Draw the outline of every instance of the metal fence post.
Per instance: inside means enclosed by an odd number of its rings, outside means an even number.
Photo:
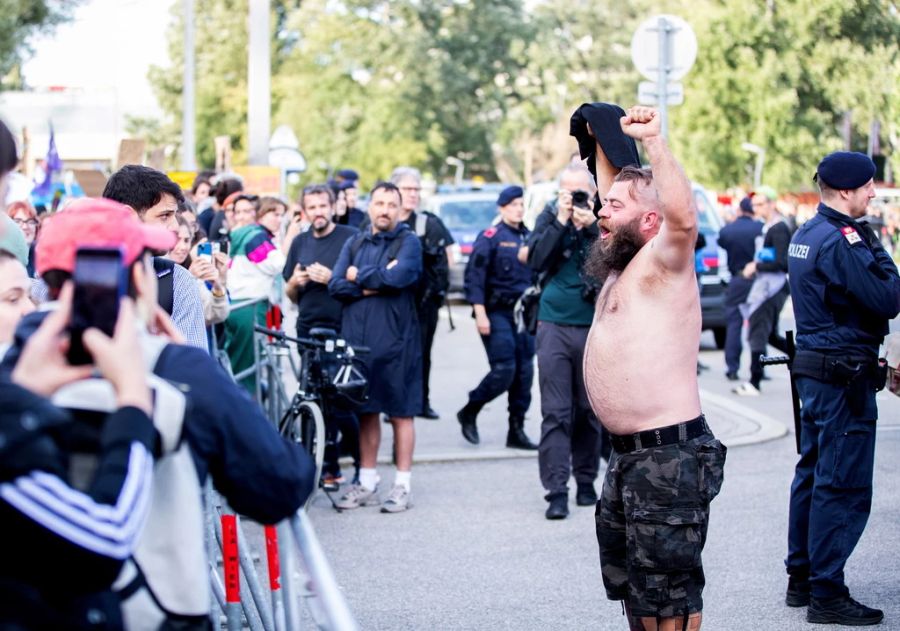
[[[234,515],[221,515],[224,578],[226,597],[225,611],[227,619],[227,631],[242,631],[241,614],[240,581],[238,550],[238,541],[236,525],[236,519]]]
[[[292,533],[288,520],[283,520],[276,528],[280,544],[278,548],[279,562],[282,579],[282,590],[287,628],[293,631],[300,629],[299,597],[295,589],[296,584],[295,579],[297,572],[296,547],[293,542]]]
[[[267,566],[271,596],[273,617],[276,631],[286,631],[286,622],[284,606],[284,594],[282,590],[279,559],[279,545],[276,527],[268,524],[264,529],[266,546]]]

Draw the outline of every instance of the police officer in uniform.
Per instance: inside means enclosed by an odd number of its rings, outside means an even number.
[[[797,607],[808,605],[807,620],[814,623],[833,623],[857,626],[880,623],[884,613],[854,601],[844,583],[844,566],[864,530],[871,506],[877,411],[875,393],[885,384],[885,373],[879,368],[878,349],[888,331],[888,321],[900,313],[900,280],[896,266],[862,218],[874,193],[875,164],[864,153],[838,152],[826,156],[817,167],[816,179],[822,196],[817,215],[800,228],[789,245],[788,272],[797,329],[797,349],[792,369],[802,403],[801,453],[791,488],[787,566],[789,576],[786,604]]]
[[[500,193],[497,204],[502,222],[478,234],[466,269],[464,284],[466,298],[473,306],[476,323],[489,359],[490,371],[469,395],[468,402],[457,414],[463,435],[472,445],[480,442],[476,421],[482,407],[503,393],[508,392],[509,429],[506,447],[533,450],[537,449],[524,432],[524,416],[530,405],[535,349],[534,337],[526,331],[519,331],[514,316],[514,305],[532,281],[532,271],[526,266],[528,230],[522,223],[524,213],[523,188],[511,185]]]
[[[726,333],[725,345],[726,379],[737,382],[742,350],[742,334],[744,318],[740,311],[740,305],[745,302],[753,284],[752,278],[745,278],[742,274],[744,267],[754,259],[756,238],[762,233],[763,224],[754,218],[754,213],[751,197],[746,197],[739,202],[740,213],[734,221],[721,229],[718,239],[718,246],[727,252],[727,262],[731,277],[725,295]]]

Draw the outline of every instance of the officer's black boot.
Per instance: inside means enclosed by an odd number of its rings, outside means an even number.
[[[545,498],[549,503],[545,513],[546,520],[558,520],[566,518],[569,513],[567,502],[568,498],[566,493],[554,493],[546,496]]]
[[[474,405],[471,401],[457,413],[457,418],[460,424],[463,437],[472,444],[478,445],[480,441],[476,421],[481,406]]]
[[[883,611],[862,605],[848,595],[832,599],[820,600],[811,596],[807,612],[807,622],[823,624],[836,624],[850,626],[865,626],[879,624],[883,619]]]
[[[576,500],[576,504],[579,506],[596,506],[598,499],[593,483],[582,483],[577,483]]]
[[[808,578],[801,578],[789,577],[785,600],[787,606],[792,607],[802,607],[809,605],[810,593],[810,586]]]
[[[524,423],[524,419],[510,418],[509,423],[509,428],[506,445],[509,448],[514,448],[528,450],[537,450],[538,446],[531,442],[525,433],[523,427]]]

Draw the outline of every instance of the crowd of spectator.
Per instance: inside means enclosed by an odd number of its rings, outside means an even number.
[[[0,514],[33,546],[46,546],[92,565],[92,579],[71,589],[76,563],[59,575],[20,572],[28,546],[0,574],[0,622],[38,621],[46,627],[78,627],[100,610],[112,629],[136,616],[200,621],[209,614],[208,592],[191,588],[204,580],[200,490],[207,476],[235,510],[268,524],[295,512],[311,493],[312,463],[303,451],[278,435],[259,407],[254,326],[280,326],[284,306],[295,304],[297,337],[328,334],[364,348],[369,397],[353,410],[335,408],[328,413],[322,486],[341,493],[335,504],[344,510],[377,505],[387,514],[410,509],[416,418],[439,419],[430,399],[431,352],[441,306],[446,304],[454,239],[438,216],[421,210],[422,175],[403,165],[372,187],[363,210],[358,174],[345,168],[327,182],[305,186],[295,202],[246,190],[240,176],[202,171],[186,192],[161,171],[130,164],[111,174],[100,199],[79,199],[52,213],[38,214],[27,200],[12,201],[0,217],[0,448]],[[595,214],[598,165],[571,164],[560,175],[558,196],[540,212],[533,233],[524,225],[523,190],[515,185],[499,192],[497,220],[477,237],[466,273],[465,295],[491,367],[456,414],[465,440],[478,445],[477,415],[488,402],[506,393],[510,405],[506,447],[539,451],[540,480],[546,491],[548,520],[568,516],[569,479],[574,473],[577,505],[594,506],[599,463],[610,455],[609,439],[588,404],[581,370],[586,336],[593,319],[598,286],[582,269],[598,233]],[[731,257],[734,285],[730,305],[729,378],[737,380],[742,322],[749,319],[751,356],[758,356],[769,342],[779,346],[778,315],[788,296],[783,261],[791,232],[815,213],[813,207],[783,199],[763,187],[739,205],[739,245]],[[113,336],[93,331],[84,340],[95,364],[89,369],[66,364],[64,335],[72,313],[72,276],[79,247],[121,247],[127,287]],[[89,519],[44,519],[31,484],[62,488],[63,502],[91,507]],[[87,484],[70,473],[71,443],[60,426],[84,424],[97,473]],[[107,405],[75,410],[54,403],[59,392],[88,381],[106,381],[113,394]],[[870,222],[890,252],[900,255],[900,207],[876,204]],[[395,475],[384,494],[376,465],[384,420],[392,425]],[[524,417],[530,406],[535,353],[538,361],[542,424],[538,444],[524,433]],[[0,130],[2,175],[17,167],[12,136],[4,126]],[[521,296],[530,288],[539,296],[532,328],[524,322]],[[736,389],[737,394],[759,394],[764,373],[754,362],[749,382]],[[99,518],[128,506],[128,520],[111,526]],[[357,466],[350,481],[341,472],[339,456],[350,455]],[[180,474],[166,477],[151,465],[164,459]],[[153,597],[125,599],[121,610],[115,593],[137,594],[144,588]],[[11,458],[8,438],[30,447]],[[733,230],[724,229],[720,246],[731,247]],[[226,370],[216,362],[216,354],[227,356]],[[184,528],[166,528],[177,515]],[[168,497],[149,510],[151,497]],[[184,387],[169,389],[155,377]]]

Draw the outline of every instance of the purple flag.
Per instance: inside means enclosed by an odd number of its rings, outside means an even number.
[[[34,189],[33,194],[40,195],[47,195],[51,192],[52,188],[53,177],[55,173],[61,173],[62,169],[62,162],[58,154],[55,142],[54,130],[51,123],[50,128],[50,136],[48,149],[45,161],[45,176],[43,182]]]

